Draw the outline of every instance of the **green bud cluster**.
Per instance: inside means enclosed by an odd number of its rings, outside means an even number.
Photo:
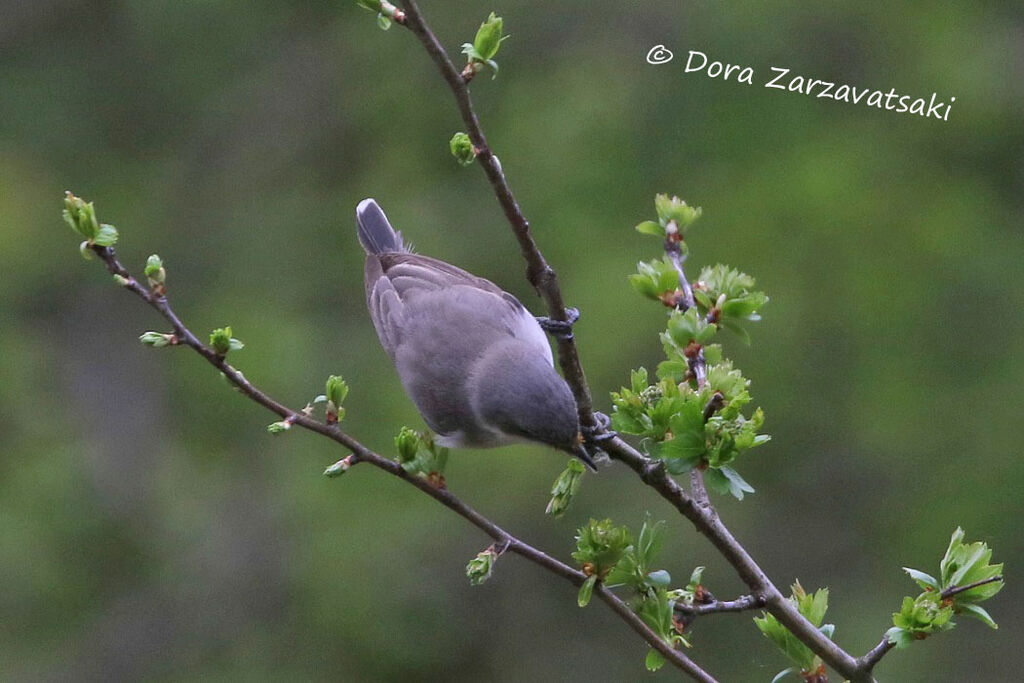
[[[562,516],[568,508],[579,489],[585,469],[581,462],[576,459],[570,459],[565,470],[559,475],[552,487],[551,492],[552,496],[544,512],[556,518]]]
[[[619,432],[644,437],[649,456],[664,460],[670,474],[681,474],[697,467],[705,470],[705,482],[718,493],[728,493],[740,500],[754,490],[731,465],[745,451],[768,442],[770,436],[759,433],[764,421],[763,411],[756,409],[749,418],[741,412],[751,399],[748,389],[749,383],[727,360],[718,359],[718,347],[710,347],[708,355],[719,360],[708,366],[708,384],[698,390],[688,382],[678,382],[679,361],[662,363],[658,370],[660,381],[651,385],[644,367],[631,374],[631,386],[611,394],[613,404],[612,427]],[[706,411],[712,401],[723,405],[713,415],[707,416]]]
[[[666,194],[658,194],[655,198],[655,205],[658,221],[644,221],[636,225],[634,229],[643,234],[648,234],[668,238],[676,242],[682,241],[685,237],[686,230],[702,215],[702,208],[689,206],[686,202],[675,196],[670,197]]]
[[[427,478],[440,487],[444,487],[444,470],[448,459],[449,449],[438,446],[435,442],[432,434],[418,432],[408,427],[403,427],[399,434],[395,438],[395,445],[398,452],[398,462],[406,472]]]
[[[210,345],[218,355],[222,356],[226,355],[229,351],[244,349],[244,343],[232,336],[232,330],[230,326],[225,326],[227,327],[214,329],[209,336]]]
[[[144,345],[156,348],[160,348],[172,345],[176,345],[178,342],[176,335],[169,333],[161,333],[153,331],[148,331],[139,336],[139,341]]]
[[[782,671],[773,679],[773,683],[787,675],[799,673],[806,680],[820,671],[824,675],[823,661],[812,650],[795,636],[770,613],[764,612],[761,617],[755,617],[754,622],[764,635],[796,666]],[[789,599],[800,614],[829,639],[833,638],[835,628],[833,624],[823,624],[828,605],[828,588],[823,588],[809,595],[798,581],[792,585],[792,593]]]
[[[272,423],[267,426],[267,432],[273,435],[281,434],[290,430],[293,423],[289,420],[283,420]]]
[[[325,396],[327,404],[326,410],[328,423],[336,423],[341,421],[345,415],[345,410],[343,403],[349,392],[349,387],[342,377],[337,375],[330,375],[326,381],[325,386]]]
[[[325,469],[323,475],[329,478],[336,478],[346,473],[351,467],[353,463],[353,456],[351,455],[338,461]]]
[[[462,48],[462,53],[467,56],[467,66],[463,73],[464,78],[468,80],[482,69],[485,64],[495,72],[493,78],[497,76],[499,68],[494,58],[498,52],[501,43],[510,36],[503,35],[503,19],[492,12],[480,26],[472,43],[463,43]]]
[[[681,235],[702,213],[677,197],[659,194],[654,201],[659,220],[640,223],[637,231],[666,237],[666,252],[671,246],[673,255],[638,264],[638,272],[628,279],[635,290],[672,308],[660,338],[666,358],[657,368],[658,382],[651,383],[644,368],[632,372],[630,387],[611,394],[614,409],[611,426],[619,432],[644,437],[643,447],[649,456],[664,460],[670,474],[682,474],[696,467],[705,471],[704,482],[715,492],[730,494],[739,499],[754,491],[732,465],[742,453],[768,441],[770,437],[759,433],[765,418],[760,408],[745,416],[741,410],[750,402],[749,381],[723,357],[719,346],[710,344],[722,326],[749,340],[739,322],[760,320],[758,312],[769,298],[754,288],[754,280],[748,275],[721,265],[704,269],[698,282],[691,284],[694,305],[687,307],[688,300],[681,288],[679,262],[685,253]],[[706,379],[698,385],[698,372]]]
[[[63,219],[73,230],[85,239],[80,246],[80,250],[84,258],[91,258],[91,251],[94,246],[101,247],[109,247],[114,245],[118,238],[118,232],[114,226],[98,222],[93,202],[86,202],[69,191],[65,191]]]
[[[924,591],[915,598],[905,596],[899,612],[893,614],[893,627],[886,632],[886,638],[898,648],[908,647],[913,641],[923,639],[935,633],[952,629],[956,624],[951,620],[955,615],[962,614],[976,619],[995,629],[997,625],[987,611],[978,604],[996,595],[1005,586],[1002,578],[1003,564],[990,564],[992,552],[984,542],[964,543],[965,532],[958,527],[952,536],[946,552],[940,563],[939,578],[915,569],[903,568]],[[957,589],[981,582],[986,582],[966,590]]]
[[[665,305],[674,307],[680,305],[682,293],[680,289],[679,277],[674,265],[666,255],[660,260],[655,260],[637,263],[637,273],[629,276],[630,283],[637,292],[650,299],[662,301]]]
[[[477,153],[475,148],[467,134],[463,132],[457,132],[452,137],[450,141],[450,151],[461,166],[470,166],[475,160]]]
[[[599,521],[592,519],[587,525],[579,529],[576,539],[578,549],[571,555],[579,564],[588,578],[581,586],[578,597],[578,602],[581,607],[589,603],[595,584],[611,571],[623,556],[632,541],[629,531],[625,526],[614,527],[610,519]]]
[[[493,545],[485,550],[477,554],[467,565],[466,570],[466,574],[470,581],[471,585],[480,585],[489,579],[492,573],[493,567],[498,557],[498,554]]]
[[[166,291],[165,281],[166,279],[166,272],[161,258],[158,255],[154,254],[149,256],[144,268],[144,274],[151,289],[159,296],[166,296]]]
[[[610,520],[597,521],[593,519],[577,533],[577,549],[572,555],[588,577],[579,590],[578,603],[581,607],[589,603],[597,583],[601,582],[610,588],[625,587],[632,590],[636,597],[634,608],[638,616],[671,647],[689,644],[682,635],[682,628],[674,618],[675,602],[686,592],[682,590],[669,591],[671,576],[666,570],[656,569],[655,561],[664,543],[665,521],[652,521],[648,514],[635,543],[627,527],[615,527]],[[648,669],[657,670],[666,662],[658,650],[650,649],[645,663]]]

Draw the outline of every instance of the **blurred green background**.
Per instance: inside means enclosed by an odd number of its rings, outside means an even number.
[[[479,169],[457,167],[446,142],[461,126],[451,97],[419,43],[399,28],[384,33],[352,2],[316,0],[201,1],[7,0],[0,9],[0,278],[0,677],[7,680],[644,680],[644,644],[599,603],[580,611],[571,586],[514,556],[501,559],[490,582],[471,589],[464,564],[490,541],[410,487],[366,467],[329,481],[320,472],[345,453],[311,434],[266,435],[272,416],[237,395],[192,353],[143,349],[135,337],[162,324],[154,312],[115,288],[96,263],[84,263],[59,213],[65,188],[96,201],[100,218],[121,228],[119,255],[136,273],[152,251],[164,256],[173,304],[197,332],[229,323],[248,346],[234,360],[252,381],[296,408],[321,391],[326,374],[342,372],[352,385],[346,429],[385,454],[401,424],[422,425],[378,344],[364,308],[353,207],[374,195],[418,249],[493,279],[540,313],[511,234]],[[631,230],[652,214],[654,192],[678,193],[706,213],[691,235],[691,270],[722,260],[755,275],[772,298],[750,348],[728,338],[726,350],[748,374],[774,440],[740,465],[758,492],[741,503],[719,500],[724,520],[779,585],[829,586],[838,642],[859,654],[878,642],[902,596],[916,591],[901,565],[933,571],[955,526],[991,544],[1008,567],[1008,588],[986,605],[1002,627],[993,633],[976,621],[887,657],[877,672],[883,681],[1019,681],[1023,666],[1020,581],[1024,344],[1021,219],[1024,214],[1024,20],[1019,3],[518,2],[423,2],[423,11],[455,54],[492,8],[506,17],[500,76],[472,84],[483,124],[569,301],[583,311],[577,339],[599,408],[637,365],[655,366],[664,311],[641,301],[625,283],[637,260],[657,257],[658,243]],[[549,487],[565,460],[544,448],[517,447],[453,456],[447,481],[455,493],[515,533],[567,561],[575,528],[592,515],[638,526],[646,510],[670,520],[664,563],[679,582],[702,563],[709,588],[726,598],[743,587],[702,538],[619,466],[589,477],[572,511],[557,522],[543,515]],[[692,656],[724,681],[767,681],[786,664],[743,614],[699,621]],[[947,123],[763,88],[773,65],[834,82],[956,100]],[[756,69],[754,87],[683,72],[690,49]],[[651,67],[643,58],[659,42],[676,52],[674,63]]]

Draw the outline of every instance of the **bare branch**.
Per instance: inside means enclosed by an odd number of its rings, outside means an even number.
[[[871,672],[877,663],[891,650],[896,646],[891,642],[884,635],[878,644],[862,657],[858,659],[858,664],[860,669],[865,672]]]
[[[706,603],[688,604],[680,602],[675,603],[675,611],[681,614],[694,617],[702,615],[719,613],[740,612],[765,607],[765,598],[759,595],[744,595],[734,600],[728,601],[713,600]]]
[[[964,585],[950,587],[941,592],[940,597],[943,599],[947,599],[972,589],[992,583],[998,582],[1003,580],[1003,575],[998,575]]]
[[[124,278],[124,287],[142,299],[161,314],[171,325],[179,344],[190,347],[223,373],[242,394],[293,424],[331,439],[352,451],[352,464],[365,462],[412,485],[468,521],[494,540],[501,553],[512,552],[521,556],[578,586],[588,579],[586,575],[512,535],[463,502],[446,488],[439,488],[424,478],[408,474],[398,463],[372,451],[334,425],[322,423],[301,412],[293,411],[258,389],[220,355],[199,340],[172,310],[165,295],[156,293],[141,285],[119,262],[113,249],[93,245],[92,249],[104,263],[109,271]],[[595,587],[595,593],[653,648],[660,652],[667,660],[696,680],[712,683],[716,680],[682,653],[663,640],[614,593],[600,584]]]

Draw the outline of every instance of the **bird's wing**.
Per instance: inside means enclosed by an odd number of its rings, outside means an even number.
[[[383,273],[390,279],[397,292],[404,298],[406,294],[419,290],[434,290],[459,285],[468,286],[501,297],[517,310],[523,308],[521,303],[488,280],[476,276],[443,261],[416,254],[400,252],[390,252],[379,255]]]
[[[525,338],[545,348],[550,356],[550,348],[533,317],[517,298],[484,279],[437,259],[408,253],[391,252],[367,257],[365,277],[368,305],[380,338],[386,349],[392,352],[401,341],[403,332],[416,324],[416,305],[406,311],[408,305],[419,300],[436,315],[443,315],[451,326],[491,326],[515,338]]]

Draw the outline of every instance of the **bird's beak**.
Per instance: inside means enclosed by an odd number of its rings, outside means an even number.
[[[571,451],[573,455],[579,459],[589,467],[592,471],[596,472],[598,471],[597,467],[582,441],[582,439],[580,439]]]

